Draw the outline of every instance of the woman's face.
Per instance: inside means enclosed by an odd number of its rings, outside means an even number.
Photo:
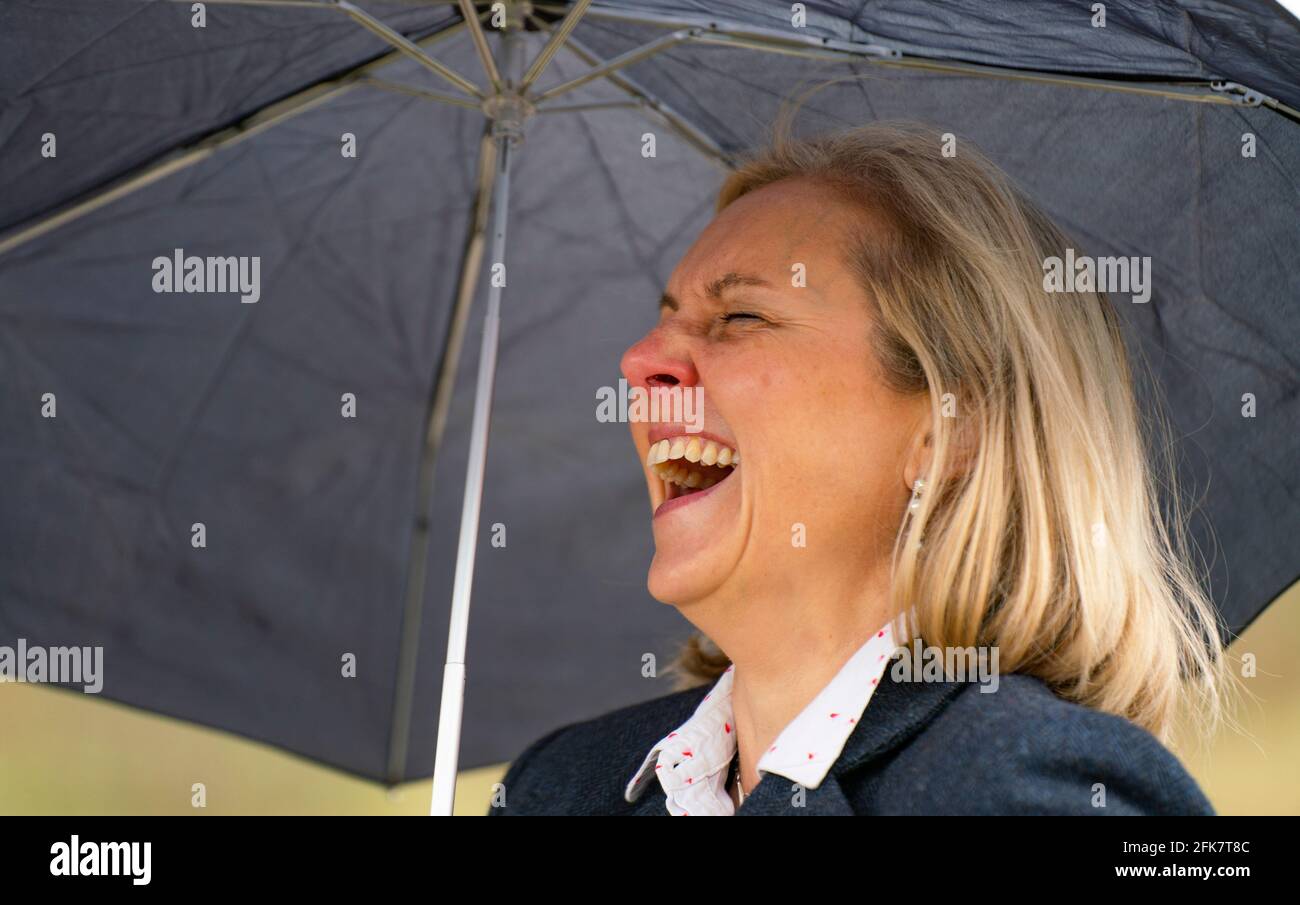
[[[683,257],[670,278],[657,325],[623,355],[622,371],[632,387],[703,389],[703,432],[693,435],[685,422],[633,422],[632,433],[649,488],[656,550],[647,585],[654,598],[681,606],[710,597],[722,599],[808,586],[807,581],[866,581],[887,561],[917,474],[909,461],[928,416],[927,396],[900,397],[884,385],[870,350],[869,302],[842,257],[842,237],[862,219],[825,185],[792,179],[766,186],[739,198],[717,216]],[[739,455],[740,465],[724,467],[723,445]]]

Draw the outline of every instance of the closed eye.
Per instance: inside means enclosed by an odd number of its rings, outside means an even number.
[[[762,322],[764,320],[761,316],[747,312],[730,312],[720,316],[721,321],[729,323],[735,320],[749,320]]]

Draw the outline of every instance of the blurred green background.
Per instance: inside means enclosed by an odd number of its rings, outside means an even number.
[[[0,682],[0,813],[24,815],[137,814],[427,814],[430,782],[414,782],[389,790],[238,736],[147,713],[97,697],[34,685]],[[1234,659],[1254,653],[1259,675],[1244,681],[1247,693],[1234,712],[1236,728],[1225,727],[1214,738],[1200,738],[1187,722],[1173,747],[1221,814],[1300,814],[1300,587],[1298,583],[1272,605],[1231,649]],[[505,764],[462,772],[458,782],[456,814],[481,816],[487,809],[491,785],[505,773]],[[207,808],[191,807],[191,786],[198,781],[206,785]]]

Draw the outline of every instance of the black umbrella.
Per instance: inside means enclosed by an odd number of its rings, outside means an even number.
[[[644,593],[649,515],[625,427],[595,419],[597,393],[618,383],[618,355],[647,328],[668,271],[712,211],[712,193],[733,157],[761,140],[779,104],[799,86],[852,75],[812,96],[802,116],[806,130],[899,118],[925,121],[978,144],[1093,254],[1151,257],[1151,297],[1120,300],[1134,351],[1147,359],[1183,437],[1182,478],[1204,498],[1192,530],[1210,561],[1214,598],[1236,634],[1298,574],[1296,301],[1300,298],[1300,27],[1286,11],[1268,2],[813,2],[600,2],[473,5],[426,2],[48,0],[0,5],[0,450],[9,475],[0,509],[0,645],[103,645],[105,696],[234,731],[387,783],[428,775],[437,749],[444,811],[459,752],[469,766],[505,760],[550,727],[668,690],[640,676],[643,653],[667,657],[686,624]],[[467,313],[481,291],[490,327],[477,337]],[[462,740],[459,710],[468,652],[475,661]],[[466,636],[471,577],[479,618]],[[442,735],[434,703],[442,670]]]

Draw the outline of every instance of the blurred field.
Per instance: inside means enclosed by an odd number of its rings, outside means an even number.
[[[391,791],[237,736],[149,714],[107,700],[31,685],[0,682],[0,814],[426,814],[429,806],[429,782],[411,783]],[[1259,666],[1259,677],[1245,681],[1254,700],[1246,699],[1235,715],[1242,733],[1224,729],[1212,739],[1199,739],[1190,731],[1182,732],[1176,750],[1221,814],[1300,814],[1300,588],[1297,584],[1272,606],[1231,650],[1236,657],[1253,652]],[[486,811],[490,786],[504,774],[505,764],[462,772],[458,786],[457,815],[481,815]],[[208,807],[200,811],[191,806],[191,784],[206,783]]]

